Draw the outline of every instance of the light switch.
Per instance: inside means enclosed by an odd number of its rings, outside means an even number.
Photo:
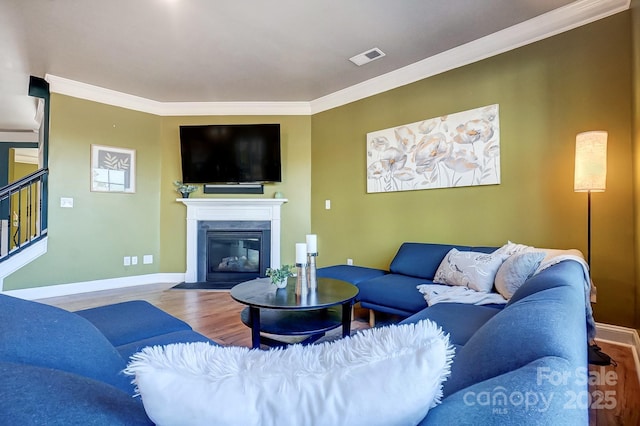
[[[326,210],[330,210],[331,208],[331,200],[325,200],[325,208]]]
[[[74,200],[73,198],[67,197],[61,197],[60,200],[60,206],[63,208],[73,208]]]

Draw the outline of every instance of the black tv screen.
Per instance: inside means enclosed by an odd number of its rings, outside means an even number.
[[[212,125],[180,126],[180,139],[182,170],[183,183],[256,183],[281,182],[280,133],[280,124],[249,124],[247,125]]]

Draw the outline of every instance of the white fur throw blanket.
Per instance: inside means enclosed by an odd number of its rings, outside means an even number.
[[[188,343],[149,347],[134,355],[125,373],[132,375],[149,417],[158,425],[217,425],[276,425],[280,426],[347,425],[416,425],[442,397],[442,383],[450,373],[453,351],[448,338],[436,324],[426,319],[414,324],[399,325],[367,330],[350,337],[332,342],[308,346],[297,345],[266,351],[235,347],[212,346],[206,343]]]

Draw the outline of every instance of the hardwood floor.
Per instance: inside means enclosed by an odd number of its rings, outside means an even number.
[[[590,366],[591,383],[589,390],[591,407],[590,412],[590,425],[640,425],[640,386],[638,374],[636,370],[632,349],[628,346],[595,339],[599,347],[616,362],[617,366]]]
[[[103,291],[38,300],[38,301],[73,311],[129,300],[145,300],[187,322],[198,332],[224,345],[251,346],[251,331],[239,320],[240,312],[245,306],[234,301],[227,291],[197,290],[171,290],[172,284],[154,284],[143,286]],[[640,385],[631,347],[597,340],[599,347],[617,362],[617,366],[590,366],[589,370],[590,382],[588,400],[576,401],[583,404],[589,403],[591,407],[589,424],[593,426],[606,425],[640,425]],[[368,328],[368,314],[365,310],[356,309],[352,326],[352,330]]]

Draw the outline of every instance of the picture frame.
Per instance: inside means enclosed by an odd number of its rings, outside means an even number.
[[[494,104],[368,133],[366,140],[366,155],[367,193],[377,193],[487,185],[497,185],[501,184],[499,104]]]
[[[131,149],[91,144],[91,191],[96,192],[129,193],[135,193],[136,189],[136,151]]]

